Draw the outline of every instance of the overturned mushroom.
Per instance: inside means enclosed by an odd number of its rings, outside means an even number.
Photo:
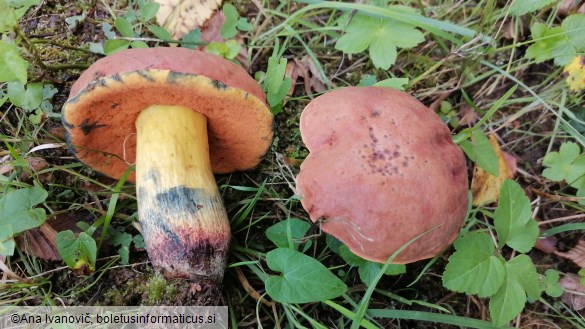
[[[63,107],[62,117],[71,150],[80,161],[111,178],[120,178],[132,162],[136,162],[136,173],[132,172],[127,180],[136,183],[139,217],[147,250],[152,264],[168,277],[220,282],[223,276],[230,237],[230,225],[213,174],[249,169],[256,166],[269,147],[272,137],[272,115],[265,103],[265,96],[258,84],[240,67],[217,56],[183,48],[151,48],[126,50],[99,60],[83,73],[71,89],[70,97]]]
[[[300,124],[302,139],[311,153],[302,164],[296,183],[302,204],[314,222],[321,220],[322,229],[341,240],[356,254],[366,259],[383,263],[396,251],[418,235],[430,230],[430,232],[414,242],[394,258],[393,263],[407,263],[435,256],[442,251],[456,238],[465,218],[468,202],[468,188],[466,164],[462,151],[453,143],[448,129],[436,114],[406,93],[383,87],[350,87],[333,91],[316,98],[303,111]]]

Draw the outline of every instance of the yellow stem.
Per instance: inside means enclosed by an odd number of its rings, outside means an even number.
[[[154,267],[162,271],[168,277],[182,277],[194,279],[209,279],[213,281],[221,281],[224,272],[230,236],[230,225],[210,165],[206,117],[191,109],[178,106],[152,105],[141,112],[136,121],[137,136],[136,179],[139,219],[141,223],[146,247]]]

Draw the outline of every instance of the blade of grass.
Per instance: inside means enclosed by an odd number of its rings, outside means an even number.
[[[375,289],[377,284],[387,270],[391,263],[394,258],[398,255],[411,244],[420,238],[429,233],[440,227],[442,225],[438,225],[416,236],[409,241],[392,254],[387,260],[378,273],[366,291],[364,296],[360,302],[355,315],[354,320],[351,326],[351,329],[358,329],[364,317],[368,307],[371,296]]]
[[[296,12],[307,11],[320,8],[328,8],[343,11],[359,10],[363,14],[376,17],[393,19],[420,27],[432,33],[459,45],[463,42],[444,32],[450,32],[470,38],[476,37],[477,31],[451,23],[429,18],[418,14],[406,12],[395,7],[384,8],[376,6],[344,2],[333,2],[318,0],[299,0],[298,2],[310,4]],[[481,38],[484,42],[492,43],[493,39],[487,36],[482,35]]]
[[[462,327],[482,329],[512,329],[512,327],[496,327],[491,323],[486,321],[459,316],[418,311],[401,310],[389,309],[369,309],[367,313],[374,317],[411,320],[431,322],[454,325]]]
[[[547,237],[564,232],[571,231],[581,230],[585,230],[585,223],[573,223],[569,224],[566,224],[562,225],[549,229],[542,233],[542,236]]]
[[[98,253],[101,248],[107,234],[108,228],[116,210],[116,205],[121,191],[130,173],[134,170],[133,166],[129,166],[128,168],[121,177],[116,185],[109,203],[108,208],[104,221],[103,226],[98,245]]]
[[[356,315],[357,314],[348,309],[330,300],[326,300],[322,302],[333,308],[337,311],[345,316],[350,319],[355,319]],[[364,319],[362,319],[359,324],[363,327],[367,329],[376,329],[379,328],[370,322]]]

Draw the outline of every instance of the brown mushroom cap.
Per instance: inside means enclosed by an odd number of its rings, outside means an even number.
[[[237,65],[215,55],[184,48],[145,48],[141,49],[129,49],[98,60],[84,72],[71,88],[70,97],[63,107],[62,118],[67,130],[68,143],[78,159],[100,172],[113,178],[118,178],[128,169],[128,163],[134,163],[136,142],[135,133],[135,122],[140,111],[153,104],[182,106],[190,108],[205,115],[208,121],[208,134],[212,169],[216,173],[225,173],[253,168],[258,163],[269,147],[272,137],[272,115],[265,102],[265,96],[257,82]],[[134,181],[134,172],[127,180]]]
[[[468,187],[466,161],[460,148],[452,142],[449,130],[436,114],[407,93],[383,87],[349,87],[330,92],[313,100],[303,111],[300,124],[301,134],[310,154],[302,164],[296,183],[303,207],[307,210],[312,221],[322,220],[322,229],[345,243],[351,251],[365,259],[384,263],[393,253],[418,235],[432,229],[430,233],[418,239],[393,259],[393,263],[407,263],[435,256],[446,248],[456,237],[464,221],[468,204]]]

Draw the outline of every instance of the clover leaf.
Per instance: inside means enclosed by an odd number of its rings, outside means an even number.
[[[535,267],[532,261],[527,255],[521,254],[507,262],[505,268],[505,278],[504,283],[497,292],[490,298],[489,307],[493,324],[499,327],[504,325],[518,315],[523,309],[528,297],[534,300],[540,296],[541,290],[538,280],[538,275]]]
[[[573,187],[578,188],[582,187],[585,183],[585,155],[580,154],[581,152],[580,148],[575,142],[567,142],[560,145],[559,152],[550,152],[543,158],[543,165],[547,168],[542,172],[543,176],[554,181],[565,181]]]
[[[499,255],[495,254],[495,246],[491,237],[483,232],[475,231],[457,239],[454,245],[457,252],[452,254],[446,267],[443,276],[443,285],[449,289],[460,292],[464,292],[468,294],[476,294],[481,297],[486,297],[492,295],[498,291],[504,282],[505,276],[505,260]]]
[[[557,0],[515,0],[510,7],[509,13],[514,16],[520,16],[540,9],[556,1]]]
[[[565,28],[562,26],[553,27],[549,29],[545,24],[538,22],[532,25],[531,30],[532,38],[534,42],[526,51],[525,56],[530,59],[534,59],[538,63],[542,62],[553,58],[556,65],[565,65],[569,63],[576,53],[575,47],[571,44],[570,39],[566,32]]]
[[[353,54],[362,52],[369,48],[369,54],[375,67],[386,70],[395,63],[397,55],[397,48],[412,48],[425,40],[423,34],[412,25],[395,20],[378,18],[359,14],[355,14],[345,29],[345,34],[340,37],[335,44],[335,48],[349,54]]]

